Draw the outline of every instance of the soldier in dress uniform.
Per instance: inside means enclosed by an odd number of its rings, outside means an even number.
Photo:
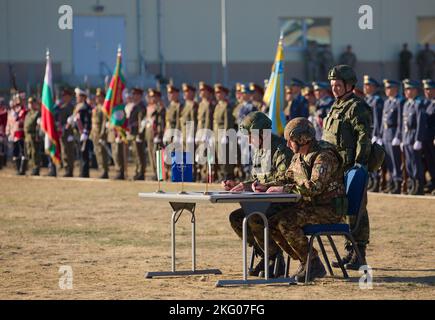
[[[90,136],[93,143],[95,156],[96,155],[98,167],[103,169],[103,174],[99,177],[102,179],[108,179],[109,165],[110,156],[109,153],[110,150],[108,145],[107,136],[107,132],[108,130],[106,126],[107,119],[103,111],[103,107],[105,96],[105,92],[101,88],[97,88],[95,97],[96,101],[96,105],[92,111],[92,127]]]
[[[261,86],[255,83],[251,82],[249,84],[249,88],[252,93],[252,95],[251,99],[253,104],[257,109],[257,110],[262,112],[267,113],[267,106],[263,103],[264,90]]]
[[[418,96],[418,90],[420,86],[419,82],[408,79],[405,79],[403,82],[406,100],[403,107],[402,122],[402,147],[405,153],[406,169],[408,176],[408,194],[416,195],[420,195],[424,193],[424,174],[422,162],[422,150],[425,133],[426,117],[426,113],[423,99]]]
[[[242,87],[244,87],[244,85],[238,82],[237,82],[235,86],[235,96],[236,98],[235,105],[233,109],[233,115],[234,119],[237,119],[239,112],[240,109],[243,102],[243,96]]]
[[[402,117],[402,110],[404,99],[399,94],[399,90],[400,82],[392,80],[385,79],[383,80],[385,91],[386,99],[384,102],[381,127],[380,135],[386,152],[386,156],[385,160],[388,173],[390,178],[388,192],[395,194],[400,194],[402,181],[402,176],[400,142],[400,132]]]
[[[28,111],[25,118],[24,123],[25,146],[25,150],[26,158],[30,163],[32,167],[32,176],[38,176],[40,172],[41,160],[41,145],[42,141],[40,133],[40,124],[41,118],[40,106],[37,100],[33,97],[28,97]]]
[[[315,113],[312,122],[316,130],[316,139],[320,140],[322,136],[323,130],[323,121],[329,112],[334,101],[334,100],[328,92],[329,88],[329,84],[325,82],[316,82],[316,81],[312,83],[314,94],[316,100],[315,105]]]
[[[199,94],[200,100],[198,108],[197,121],[197,134],[195,138],[195,142],[197,146],[206,139],[202,131],[203,130],[213,130],[213,117],[215,105],[214,97],[213,92],[213,88],[202,81],[199,84]],[[208,178],[207,169],[208,171],[208,166],[203,164],[198,166],[199,177],[197,175],[197,180],[201,180],[202,182],[206,182]]]
[[[155,151],[160,149],[163,145],[163,140],[165,121],[165,107],[161,99],[161,92],[156,89],[150,88],[147,93],[148,101],[146,112],[146,116],[144,120],[145,124],[145,135],[147,147],[148,156],[153,174],[153,180],[157,180],[156,163],[156,156]]]
[[[304,86],[304,82],[296,78],[292,78],[288,89],[286,89],[286,93],[287,91],[291,95],[287,95],[288,100],[288,104],[284,109],[284,113],[287,122],[294,118],[298,117],[302,117],[309,118],[309,111],[308,102],[301,94],[302,87]]]
[[[432,192],[433,195],[435,195],[435,81],[428,79],[424,79],[423,84],[424,92],[426,100],[425,101],[427,120],[427,133],[423,142],[423,152],[426,165],[427,169],[429,172],[431,179],[426,187],[426,192]]]
[[[217,164],[217,177],[219,181],[221,181],[234,178],[234,164],[230,164],[229,158],[230,158],[229,142],[226,135],[227,130],[234,129],[234,118],[232,114],[233,109],[229,102],[227,97],[230,91],[221,84],[215,84],[215,93],[217,101],[213,117],[213,129],[215,136],[215,141],[217,148],[217,163],[225,160],[225,164]],[[226,159],[223,159],[223,148],[226,148]],[[219,137],[219,130],[223,131]]]
[[[74,118],[75,128],[78,136],[79,146],[80,168],[80,177],[85,178],[89,178],[90,147],[89,136],[91,130],[92,122],[92,110],[90,106],[86,102],[87,97],[87,93],[83,90],[79,88],[75,88],[76,100],[77,103],[74,109]]]
[[[382,145],[381,132],[382,116],[382,112],[384,103],[383,100],[377,92],[379,87],[379,83],[372,77],[368,75],[364,75],[363,86],[365,96],[365,100],[368,105],[372,108],[373,116],[373,124],[372,139],[372,143],[376,142]],[[371,180],[368,187],[368,191],[379,192],[381,185],[380,176],[380,172],[375,172],[370,174],[370,178]]]
[[[57,118],[59,126],[60,135],[61,153],[62,161],[65,172],[64,177],[73,177],[74,163],[76,155],[75,154],[74,129],[74,119],[73,115],[74,109],[74,105],[72,101],[72,97],[73,93],[71,89],[65,87],[62,92],[61,104],[58,110]]]
[[[133,155],[135,159],[135,174],[132,180],[145,180],[146,163],[145,160],[145,151],[144,132],[141,126],[142,121],[145,117],[146,109],[145,105],[143,101],[143,89],[138,87],[134,87],[131,91],[132,101],[133,106],[126,115],[127,117],[128,130],[128,134],[127,138],[129,142],[133,144]]]
[[[22,98],[18,93],[13,100],[13,107],[12,111],[13,121],[13,159],[16,165],[16,171],[17,175],[25,175],[26,168],[27,162],[25,155],[24,128],[24,123],[27,112],[26,108],[23,104]]]

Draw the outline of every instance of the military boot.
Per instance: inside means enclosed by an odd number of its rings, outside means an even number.
[[[349,270],[359,270],[360,267],[367,264],[366,259],[366,246],[364,245],[358,245],[358,247],[361,257],[362,260],[360,261],[356,252],[355,251],[350,261],[346,264],[345,263],[345,268]]]
[[[23,157],[20,163],[19,174],[20,175],[25,175],[27,168],[27,160],[24,158]]]
[[[322,278],[326,275],[326,271],[324,266],[319,257],[317,256],[311,260],[310,271],[308,277],[308,281],[312,281],[316,278]],[[304,272],[300,274],[295,277],[295,280],[300,283],[304,283],[305,281],[306,275],[306,271],[304,268]]]
[[[117,180],[124,180],[125,178],[124,174],[123,172],[119,172],[115,177],[114,179]]]
[[[393,181],[393,186],[389,192],[391,194],[400,194],[401,192],[401,185],[400,181],[395,181],[397,180]]]
[[[108,172],[106,171],[102,172],[104,173],[98,178],[103,179],[108,179],[109,177]]]
[[[367,191],[375,192],[379,192],[380,188],[379,179],[377,178],[373,178],[373,182],[372,187]]]
[[[341,259],[343,266],[350,262],[351,259],[353,255],[353,251],[352,245],[346,245],[345,248],[346,252],[347,252],[345,256]],[[340,268],[339,263],[336,261],[332,261],[331,265],[335,268]]]
[[[39,176],[40,175],[40,171],[39,168],[34,168],[32,171],[31,175],[34,176]]]
[[[138,174],[134,176],[133,179],[133,180],[137,181],[135,180],[145,180],[145,178],[144,174]]]

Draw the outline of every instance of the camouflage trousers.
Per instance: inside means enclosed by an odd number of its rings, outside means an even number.
[[[257,216],[253,216],[248,220],[247,237],[247,241],[248,245],[255,248],[257,253],[262,255],[264,246],[264,235],[263,222],[261,218]],[[243,239],[243,220],[245,216],[244,210],[240,208],[234,211],[229,215],[229,219],[231,226],[240,239]],[[280,250],[276,244],[270,236],[269,243],[269,257],[274,257]],[[256,218],[261,219],[255,223],[252,221]],[[252,222],[254,226],[254,228],[251,227]]]
[[[307,259],[309,246],[308,243],[308,238],[304,235],[303,227],[310,224],[321,224],[338,223],[343,221],[343,216],[336,214],[335,208],[331,206],[312,206],[304,203],[301,203],[285,209],[272,216],[269,220],[270,235],[275,242],[290,256],[294,259],[305,263]],[[317,256],[317,251],[313,249],[313,257]]]
[[[363,197],[359,214],[360,215],[360,219],[358,227],[353,231],[355,225],[357,221],[356,216],[347,216],[347,222],[350,226],[352,231],[352,235],[357,245],[365,247],[369,243],[370,229],[369,219],[368,215],[367,206],[367,185]],[[345,247],[351,246],[351,242],[347,241]]]

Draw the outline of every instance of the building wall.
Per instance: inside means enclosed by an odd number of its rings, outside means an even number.
[[[312,0],[227,0],[227,36],[229,80],[260,81],[268,76],[275,51],[280,29],[279,17],[327,17],[331,19],[332,45],[333,55],[337,57],[347,44],[352,44],[359,61],[357,70],[359,74],[368,72],[377,77],[396,75],[398,53],[403,42],[408,42],[411,50],[415,52],[417,48],[417,17],[435,16],[435,6],[432,0],[413,0],[411,6],[409,0],[330,0],[326,1]],[[60,65],[62,79],[69,79],[73,69],[72,31],[58,29],[58,8],[65,4],[65,0],[0,0],[0,88],[8,84],[8,75],[3,72],[9,63],[20,64],[19,82],[34,81],[38,79],[38,64],[44,64],[45,48],[50,48],[54,62]],[[177,82],[202,80],[211,81],[222,81],[221,54],[221,31],[220,0],[161,0],[161,44],[166,74]],[[126,47],[124,51],[124,65],[127,76],[131,79],[139,74],[139,53],[144,57],[148,72],[159,73],[159,58],[157,18],[157,0],[99,0],[105,8],[103,15],[123,15],[126,21]],[[286,52],[286,75],[303,77],[302,52]],[[374,30],[360,30],[358,26],[358,7],[363,4],[372,5],[374,12]],[[97,15],[91,8],[97,1],[81,0],[72,0],[68,3],[73,7],[75,15]],[[139,1],[140,7],[140,44],[137,40],[137,5]],[[20,66],[28,64],[28,70]]]

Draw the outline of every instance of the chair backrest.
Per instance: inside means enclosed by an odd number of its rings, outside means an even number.
[[[348,201],[348,206],[347,215],[358,215],[360,209],[368,179],[368,173],[364,168],[360,167],[354,167],[345,174],[345,180],[346,194]]]

